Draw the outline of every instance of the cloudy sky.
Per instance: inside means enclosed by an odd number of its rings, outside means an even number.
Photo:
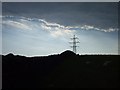
[[[73,50],[70,47],[69,41],[71,41],[71,36],[72,38],[74,34],[75,35],[79,38],[80,43],[78,44],[77,53],[82,54],[118,54],[118,4],[117,2],[111,3],[110,2],[104,3],[101,2],[97,3],[98,2],[85,3],[79,2],[81,3],[69,3],[71,2],[63,3],[45,3],[39,2],[35,3],[35,2],[30,3],[20,2],[13,3],[7,2],[2,4],[2,10],[3,18],[2,23],[3,49],[2,53],[5,54],[11,53],[30,56],[39,55],[44,55],[57,54],[62,52],[66,50]]]

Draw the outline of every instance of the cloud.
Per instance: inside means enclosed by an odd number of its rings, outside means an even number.
[[[54,37],[65,36],[69,35],[69,36],[74,34],[75,33],[80,30],[94,30],[104,32],[114,32],[118,31],[118,28],[107,28],[109,29],[100,28],[93,26],[87,25],[71,26],[65,26],[57,23],[49,22],[43,19],[35,18],[20,17],[12,16],[3,16],[3,24],[11,25],[11,26],[24,30],[37,30],[41,29],[49,33]]]
[[[66,28],[62,25],[61,25],[54,23],[49,23],[43,24],[42,22],[41,26],[43,29],[49,32],[50,32],[50,33],[53,37],[66,36],[68,35],[69,36],[73,35],[75,31],[76,30],[70,30]]]
[[[8,20],[6,21],[1,22],[4,24],[10,25],[14,27],[26,30],[32,30],[30,27],[22,23],[15,21]]]
[[[46,21],[42,19],[37,19],[40,21],[46,25],[46,26],[51,27],[55,27],[64,28],[64,26],[56,23],[51,23]]]
[[[48,32],[49,33],[54,37],[64,36],[71,35],[75,32],[70,30],[66,28],[65,27],[65,26],[55,23],[51,23],[46,21],[43,19],[32,18],[20,17],[11,16],[7,16],[5,17],[4,15],[3,20],[3,24],[6,24],[14,27],[17,28],[24,30],[37,30],[41,29]]]
[[[34,17],[39,18],[44,18],[49,22],[54,22],[58,23],[62,25],[69,26],[87,25],[103,28],[110,28],[108,27],[114,28],[118,26],[118,2],[102,2],[104,3],[96,2],[86,2],[88,3],[82,2],[69,2],[57,3],[45,2],[27,3],[23,2],[19,3],[17,2],[11,3],[7,2],[2,4],[3,8],[2,6],[3,15],[9,15],[22,16],[30,18]]]

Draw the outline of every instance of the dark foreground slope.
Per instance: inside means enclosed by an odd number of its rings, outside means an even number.
[[[47,88],[54,87],[59,88],[57,87],[70,88],[117,88],[119,85],[119,62],[118,57],[120,57],[120,56],[116,55],[85,55],[79,56],[81,55],[76,55],[73,53],[69,51],[66,51],[59,55],[53,55],[46,57],[29,57],[19,56],[15,56],[11,54],[4,56],[2,56],[2,83],[3,89],[10,88]]]

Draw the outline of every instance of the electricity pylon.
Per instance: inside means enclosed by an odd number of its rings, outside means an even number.
[[[74,34],[73,38],[70,38],[74,41],[68,43],[72,44],[71,48],[72,47],[73,48],[73,52],[76,53],[77,53],[77,48],[76,50],[77,46],[78,48],[77,43],[81,43],[78,41],[78,39]]]

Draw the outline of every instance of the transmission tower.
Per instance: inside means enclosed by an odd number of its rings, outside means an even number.
[[[77,48],[76,50],[77,46],[78,48],[77,43],[81,43],[77,40],[79,39],[74,35],[72,39],[71,37],[72,41],[72,42],[69,43],[73,45],[71,47],[73,48],[73,52],[76,53],[77,52]]]

